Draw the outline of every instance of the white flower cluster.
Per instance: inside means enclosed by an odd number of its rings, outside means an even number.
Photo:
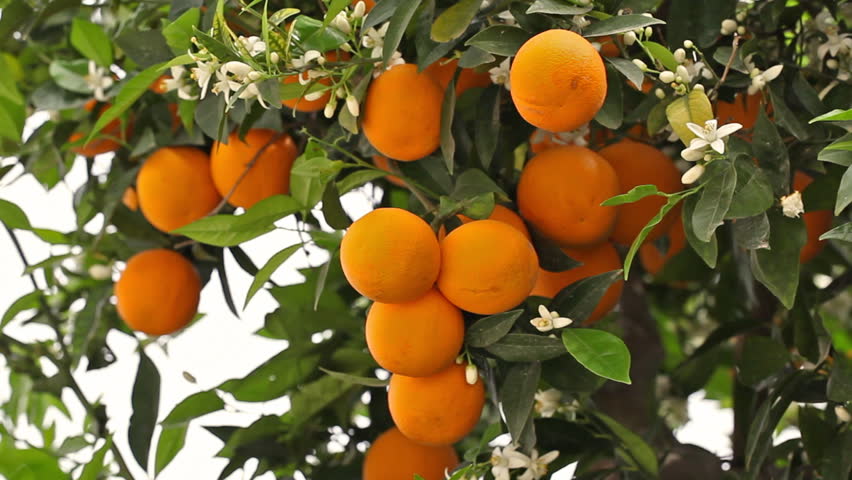
[[[256,99],[264,108],[268,108],[258,88],[258,82],[263,79],[263,75],[247,63],[235,60],[222,63],[220,59],[199,44],[194,36],[192,42],[199,46],[199,52],[188,51],[191,58],[196,62],[196,66],[190,69],[191,73],[189,78],[195,81],[200,89],[200,94],[197,98],[193,93],[184,77],[185,72],[182,67],[178,69],[172,69],[172,81],[167,84],[167,89],[177,89],[179,97],[188,99],[205,98],[208,92],[218,95],[222,93],[229,108],[231,94],[236,94],[238,98],[246,100]],[[235,45],[246,55],[252,57],[262,54],[266,51],[266,44],[257,37],[245,37],[239,36]]]
[[[533,449],[529,457],[521,452],[517,451],[517,447],[513,445],[502,447],[495,447],[490,461],[492,466],[491,472],[496,480],[510,480],[510,470],[521,469],[526,469],[518,478],[520,480],[537,480],[542,478],[548,473],[548,469],[547,465],[555,460],[559,456],[559,452],[554,450],[540,456],[537,450]]]
[[[730,123],[717,128],[718,123],[716,119],[712,119],[705,122],[704,127],[690,122],[686,124],[687,128],[697,136],[691,140],[689,147],[681,151],[681,157],[690,162],[696,162],[701,160],[705,163],[697,163],[682,175],[681,182],[686,185],[696,182],[703,174],[705,170],[705,164],[713,160],[713,151],[720,155],[725,153],[725,138],[743,127],[738,123]]]
[[[112,75],[108,69],[98,66],[95,62],[90,60],[88,63],[88,74],[84,76],[85,83],[92,89],[95,100],[102,102],[106,101],[107,97],[105,91],[113,85],[114,81]]]
[[[549,311],[545,305],[540,305],[538,309],[540,317],[530,320],[530,322],[539,332],[548,332],[552,330],[566,327],[572,324],[574,320],[559,316],[558,312],[554,311]]]
[[[819,33],[818,37],[826,39],[818,44],[813,52],[824,64],[827,69],[836,72],[837,80],[847,81],[851,78],[850,71],[852,67],[852,33],[841,33],[840,28],[837,22],[828,10],[822,10],[808,26],[810,30]]]
[[[384,39],[387,33],[389,26],[389,22],[385,22],[379,29],[370,28],[363,32],[361,39],[361,45],[366,48],[371,49],[371,57],[381,59],[384,45]],[[382,71],[390,68],[396,65],[405,63],[400,51],[395,51],[392,56],[387,65],[382,68],[382,61],[375,62],[376,69],[373,76],[378,76]]]

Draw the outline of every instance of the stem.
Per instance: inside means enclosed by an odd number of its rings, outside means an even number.
[[[217,214],[227,203],[238,187],[248,174],[250,170],[256,163],[260,157],[270,146],[281,138],[284,134],[283,132],[279,132],[271,138],[259,149],[257,151],[246,165],[243,171],[226,195],[222,199],[219,204],[207,215],[210,216]]]
[[[60,320],[49,306],[43,296],[39,296],[40,307],[45,311],[49,323],[55,334],[62,353],[62,359],[57,358],[49,350],[45,352],[46,358],[53,363],[67,380],[67,385],[74,393],[89,416],[96,420],[96,411],[94,407],[88,400],[73,375],[71,364],[71,355],[60,328]],[[133,480],[133,477],[117,445],[113,442],[111,450],[119,467],[119,475],[126,479]],[[25,268],[29,269],[30,265],[19,241],[13,230],[4,225],[6,230]],[[40,290],[34,275],[31,271],[27,276],[36,290]]]
[[[718,82],[711,92],[711,94],[717,90],[724,82],[730,70],[737,53],[740,37],[741,36],[735,36],[732,43],[732,51],[728,60],[726,64],[722,75]]]

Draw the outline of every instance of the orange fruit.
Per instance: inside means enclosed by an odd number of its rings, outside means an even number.
[[[441,243],[441,264],[437,282],[438,288],[451,303],[466,311],[486,315],[502,312],[521,303],[529,294],[535,284],[538,268],[538,257],[530,241],[514,227],[497,220],[480,220],[465,224],[450,232]]]
[[[830,210],[806,211],[802,216],[807,232],[807,241],[800,252],[800,263],[805,263],[809,261],[822,251],[827,242],[819,240],[820,236],[832,227],[833,219],[833,212]],[[808,174],[797,170],[794,175],[793,184],[793,189],[803,193],[813,180]]]
[[[601,207],[600,203],[620,193],[620,185],[614,169],[603,157],[584,147],[570,145],[549,149],[533,157],[522,170],[517,190],[517,199],[521,215],[545,235],[564,247],[579,247],[590,246],[604,241],[610,234],[616,222],[617,209],[613,207]]]
[[[600,54],[605,57],[616,57],[620,56],[621,52],[617,43],[616,37],[614,35],[610,35],[596,40],[600,45]]]
[[[176,252],[168,249],[153,249],[136,254],[128,260],[126,267],[115,285],[116,304],[119,315],[131,329],[151,335],[163,335],[173,333],[186,326],[195,316],[200,296],[201,282],[199,275],[191,262]]]
[[[128,186],[125,190],[122,196],[122,202],[126,207],[132,211],[137,211],[139,207],[139,202],[137,192],[132,186]]]
[[[601,149],[598,153],[608,161],[617,174],[621,188],[619,193],[626,193],[636,186],[650,184],[654,184],[661,192],[674,193],[682,190],[681,175],[671,159],[659,150],[649,145],[627,139],[621,141]],[[664,197],[655,195],[646,197],[636,202],[618,206],[619,213],[611,237],[615,241],[624,245],[630,245],[649,221],[656,215],[666,202]],[[675,215],[668,214],[646,237],[646,241],[650,242],[663,235],[675,219]]]
[[[744,129],[751,129],[754,125],[761,108],[762,94],[759,92],[753,95],[749,95],[741,93],[736,94],[733,102],[727,102],[719,99],[716,106],[716,116],[720,125],[731,123],[738,123],[742,124]]]
[[[391,304],[377,302],[372,305],[368,314],[366,324],[366,337],[368,348],[373,357],[381,367],[394,373],[414,377],[428,376],[444,369],[453,363],[462,345],[464,336],[464,323],[461,311],[447,300],[436,289],[431,289],[424,295],[410,302]]]
[[[435,61],[422,72],[428,75],[445,90],[454,76],[458,65],[458,59],[444,60]],[[461,95],[470,88],[481,87],[488,87],[491,83],[490,75],[486,72],[481,73],[469,68],[463,68],[460,73],[455,86],[455,93],[457,97]]]
[[[259,201],[274,195],[289,193],[290,170],[298,154],[296,145],[290,136],[265,129],[251,129],[246,135],[244,140],[240,140],[236,132],[232,133],[227,144],[215,142],[212,149],[211,160],[211,171],[214,183],[222,196],[230,195],[228,200],[231,205],[248,209]],[[243,174],[250,165],[248,173]]]
[[[417,66],[413,64],[404,64],[395,66],[379,75],[370,85],[363,105],[362,124],[364,134],[373,146],[384,156],[401,161],[413,161],[429,155],[439,146],[440,140],[441,110],[443,92],[440,86],[428,75],[417,71]]]
[[[455,451],[451,446],[427,446],[416,443],[404,436],[395,426],[380,435],[371,445],[365,455],[362,473],[362,480],[412,480],[416,474],[426,480],[445,480],[444,472],[453,470],[458,464],[459,460]]]
[[[193,222],[209,214],[221,200],[210,175],[210,161],[205,151],[192,147],[163,147],[154,152],[143,164],[138,174],[136,183],[139,205],[144,216],[153,226],[162,231],[169,232]]]
[[[668,261],[685,248],[686,244],[686,239],[681,212],[673,210],[669,216],[674,215],[675,219],[668,229],[667,234],[669,242],[669,246],[666,252],[662,253],[653,243],[648,242],[641,245],[638,252],[640,261],[647,272],[653,275],[659,273]]]
[[[511,226],[523,234],[527,239],[531,241],[531,236],[522,218],[512,210],[504,206],[497,204],[494,208],[488,218],[490,220],[494,220],[502,222]],[[456,217],[464,224],[475,221],[475,220],[459,213]],[[446,235],[446,229],[442,226],[438,233],[439,240],[443,240]]]
[[[340,259],[344,274],[353,288],[363,295],[375,301],[385,303],[397,303],[413,301],[427,293],[435,283],[441,263],[441,253],[437,238],[428,224],[415,214],[399,208],[380,208],[365,215],[351,225],[344,236],[340,248]]]
[[[389,172],[391,171],[389,161],[389,159],[383,156],[379,155],[373,155],[372,157],[374,165],[383,170]],[[407,184],[400,178],[396,176],[392,175],[387,176],[383,177],[390,182],[400,187],[407,188]]]
[[[596,246],[582,249],[562,249],[568,256],[582,263],[580,266],[561,272],[552,272],[541,269],[536,284],[530,295],[553,298],[564,288],[573,283],[589,277],[622,268],[621,260],[614,246],[607,241]],[[590,316],[586,319],[574,319],[590,323],[595,322],[612,310],[619,300],[623,286],[623,280],[620,279],[609,287]]]
[[[395,374],[391,376],[388,393],[388,403],[390,412],[394,422],[402,434],[415,442],[426,445],[451,445],[466,436],[478,423],[485,400],[485,391],[483,382],[479,377],[474,385],[467,384],[464,365],[454,364],[436,374],[426,377],[411,377]]]
[[[306,100],[304,97],[282,100],[282,104],[292,109],[302,112],[314,112],[323,110],[331,97],[332,93],[330,89],[323,92],[320,98],[312,100]],[[283,78],[282,83],[287,84],[298,83],[299,75],[302,75],[303,80],[309,79],[305,71],[303,73],[295,75],[290,75]],[[349,55],[345,53],[339,57],[337,51],[330,51],[324,55],[327,61],[333,62],[338,61],[339,58],[348,59]],[[322,77],[316,82],[329,87],[332,83],[328,77]]]
[[[117,118],[110,122],[98,133],[96,137],[89,142],[81,146],[70,147],[70,150],[79,155],[86,157],[92,157],[101,154],[116,151],[122,146],[115,138],[125,141],[130,136],[132,130],[129,124],[123,129],[121,119]],[[73,143],[86,138],[89,135],[81,132],[75,132],[69,137],[68,142]],[[89,112],[93,110],[97,104],[96,100],[92,99],[84,104],[84,109]],[[99,114],[101,114],[111,106],[107,104],[100,107]]]
[[[538,34],[523,44],[517,53],[510,69],[511,97],[518,111],[525,120],[536,127],[553,132],[561,132],[573,130],[592,120],[603,104],[607,93],[606,72],[600,55],[590,42],[572,31],[552,29]]]
[[[166,105],[171,115],[171,121],[172,119],[171,127],[173,132],[176,132],[182,125],[182,120],[178,112],[178,104],[174,103],[170,103]]]
[[[166,80],[173,78],[169,75],[164,74],[157,78],[148,88],[151,91],[157,94],[163,94],[167,92]]]
[[[376,2],[376,0],[360,0],[365,3],[366,11],[367,12],[371,11],[375,6]],[[352,0],[351,5],[353,6],[357,4],[359,0]]]

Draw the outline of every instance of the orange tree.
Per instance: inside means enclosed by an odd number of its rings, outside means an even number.
[[[846,1],[620,0],[390,0],[109,2],[103,3],[0,1],[0,146],[3,182],[24,171],[50,190],[80,155],[89,178],[73,198],[78,230],[62,231],[32,225],[19,205],[0,199],[0,219],[22,258],[35,290],[15,301],[0,322],[0,352],[9,368],[13,392],[0,423],[0,477],[45,479],[131,477],[129,461],[157,476],[183,447],[189,422],[203,424],[225,444],[218,455],[228,460],[222,479],[257,458],[259,470],[281,477],[390,479],[541,478],[576,461],[579,478],[849,478],[852,467],[852,317],[849,304],[852,179],[850,6]],[[279,304],[257,335],[288,340],[290,346],[247,375],[186,398],[169,413],[159,410],[160,375],[144,351],[156,336],[167,342],[195,317],[200,289],[215,272],[236,315],[223,261],[226,251],[254,278],[246,301],[265,288]],[[94,370],[115,361],[104,339],[113,329],[140,341],[129,431],[111,431],[102,405],[88,402],[74,377],[81,363]],[[686,421],[686,397],[699,390],[733,409],[732,454],[724,458],[678,441],[673,432]],[[228,398],[255,403],[288,396],[291,409],[244,427],[206,424],[203,415],[224,409]],[[74,393],[86,409],[88,436],[61,446],[43,420],[47,408],[61,408],[65,389]],[[286,247],[258,267],[240,246],[294,216],[304,242]],[[306,243],[329,252],[327,264],[302,270],[304,283],[280,287],[269,280],[278,267]],[[17,236],[22,230],[76,253],[88,270],[68,270],[62,255],[28,263]],[[375,211],[352,223],[340,197],[368,183],[376,186]],[[25,343],[8,327],[47,324],[53,338]],[[40,445],[13,438],[21,423],[42,432]],[[108,175],[92,175],[93,155],[113,155]],[[328,449],[330,429],[339,427],[348,439],[341,451]],[[74,449],[93,454],[87,465],[62,462]],[[127,262],[116,285],[103,271],[115,262]],[[801,433],[779,445],[773,433],[788,425]],[[46,119],[25,136],[24,123],[37,111]],[[98,214],[105,220],[99,234],[81,228]],[[115,447],[114,435],[129,439],[130,452]],[[312,333],[332,332],[315,344]]]

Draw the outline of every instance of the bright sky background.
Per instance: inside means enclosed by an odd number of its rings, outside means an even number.
[[[265,292],[258,293],[238,320],[232,315],[225,304],[217,276],[213,275],[203,291],[199,310],[207,316],[168,342],[168,356],[154,344],[145,350],[158,367],[161,377],[160,421],[180,401],[191,394],[217,386],[227,379],[243,376],[285,347],[287,343],[253,335],[263,324],[264,315],[277,307],[275,301]],[[138,361],[135,351],[137,341],[114,330],[106,340],[118,358],[114,365],[87,373],[81,368],[75,375],[90,402],[99,401],[106,405],[110,422],[108,426],[137,480],[148,478],[135,463],[127,445],[126,433],[131,412],[130,397]],[[290,407],[287,398],[265,403],[243,403],[229,399],[230,411],[211,414],[191,424],[184,449],[158,478],[163,480],[216,479],[228,461],[213,457],[223,444],[199,425],[248,425],[262,414],[282,414]],[[9,184],[20,173],[19,166],[0,182],[0,198],[14,202],[25,210],[33,226],[72,231],[76,222],[72,207],[72,193],[85,181],[85,163],[79,158],[64,181],[47,193],[33,177],[26,175]],[[733,424],[731,409],[720,410],[716,401],[704,400],[700,391],[689,399],[691,421],[676,433],[680,441],[699,445],[723,456],[731,454],[729,437]],[[13,301],[32,290],[29,281],[21,275],[23,267],[8,237],[0,231],[0,312],[4,312]],[[296,242],[295,233],[277,230],[243,245],[257,265],[263,265],[274,253]],[[60,415],[49,415],[48,419],[56,422],[58,440],[82,431],[83,408],[67,389],[63,397],[75,418],[70,422]],[[26,232],[18,232],[30,264],[65,251],[47,245]],[[252,279],[228,255],[226,265],[236,305],[241,305]],[[272,278],[280,284],[299,282],[300,276],[294,269],[306,265],[307,259],[301,251],[284,264]],[[22,327],[18,321],[4,329],[7,334],[24,341],[36,338],[52,338],[51,330],[37,326]],[[357,218],[371,209],[369,199],[364,192],[356,191],[347,195],[343,204],[352,217]],[[4,359],[0,356],[0,404],[9,397],[8,372]],[[109,154],[96,160],[96,172],[106,172],[109,167]],[[19,437],[40,443],[40,436],[33,430],[16,432]],[[97,217],[85,227],[93,233],[100,228],[101,220]],[[241,480],[246,473],[237,471],[228,480]],[[184,378],[183,371],[198,379],[196,385]],[[571,479],[571,474],[567,472],[553,477],[562,480]],[[313,255],[310,260],[315,263],[323,261],[322,255]],[[256,462],[247,464],[250,471],[255,468]],[[266,480],[275,478],[269,474],[259,478]],[[293,221],[285,219],[280,225],[286,225]],[[7,158],[1,165],[13,162]]]

